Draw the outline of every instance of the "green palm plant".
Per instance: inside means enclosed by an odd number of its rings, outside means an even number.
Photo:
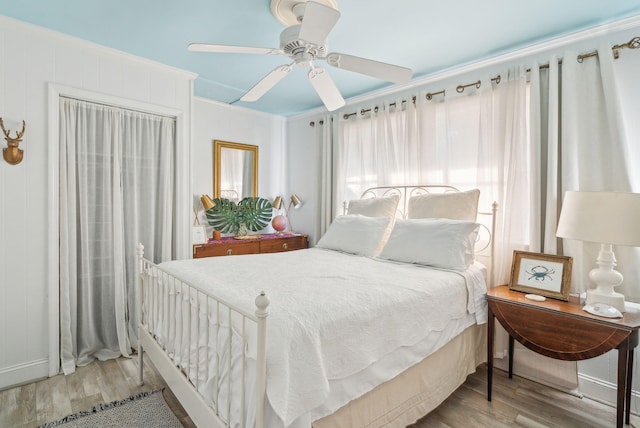
[[[266,199],[258,197],[248,197],[243,199],[238,203],[237,208],[242,223],[251,231],[257,231],[265,228],[271,220],[273,211],[271,202]]]
[[[237,204],[227,199],[221,198],[213,198],[214,206],[206,211],[206,216],[209,223],[214,229],[224,233],[236,234],[244,228],[248,229],[252,231],[257,231],[265,228],[271,220],[272,214],[272,207],[271,202],[266,199],[258,197],[248,197],[243,199]]]

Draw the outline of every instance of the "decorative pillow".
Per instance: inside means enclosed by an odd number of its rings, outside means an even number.
[[[316,245],[316,247],[340,251],[348,253],[366,256],[376,256],[379,252],[379,247],[391,219],[383,217],[376,218],[357,215],[345,215],[336,217],[331,224],[329,228]]]
[[[411,219],[432,218],[442,218],[471,221],[476,221],[478,202],[480,192],[477,188],[469,191],[434,194],[424,194],[411,197],[408,204],[408,214],[407,218]]]
[[[421,219],[405,220],[397,219],[391,234],[379,257],[402,262],[413,263],[460,271],[467,269],[473,262],[473,250],[480,224],[474,222],[448,219]]]
[[[350,215],[355,214],[371,217],[386,217],[391,219],[395,218],[397,207],[399,200],[399,195],[391,195],[393,196],[378,198],[370,198],[354,200],[349,201],[347,213]]]

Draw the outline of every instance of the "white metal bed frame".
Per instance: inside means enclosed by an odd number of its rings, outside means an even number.
[[[227,400],[227,420],[222,419],[216,398],[213,407],[209,406],[198,391],[197,382],[202,368],[208,376],[210,367],[200,368],[198,355],[195,359],[195,369],[192,365],[191,344],[192,332],[195,338],[199,336],[198,322],[195,333],[191,331],[191,310],[186,314],[189,332],[187,340],[187,356],[183,355],[182,337],[178,348],[174,343],[173,356],[169,356],[167,343],[161,344],[153,333],[154,316],[161,310],[167,310],[166,323],[166,331],[183,327],[183,322],[176,314],[177,302],[180,302],[185,294],[191,303],[195,302],[197,315],[200,311],[201,297],[205,296],[205,318],[209,316],[210,303],[214,303],[218,315],[228,313],[230,321],[233,313],[242,317],[242,339],[246,344],[247,336],[246,322],[254,323],[257,328],[256,397],[256,428],[263,428],[265,424],[266,376],[266,332],[269,300],[263,292],[255,298],[256,310],[254,314],[249,313],[213,296],[206,295],[191,284],[173,276],[157,265],[143,257],[144,247],[139,243],[136,250],[138,261],[137,313],[139,322],[138,329],[139,345],[138,354],[139,384],[143,385],[143,355],[145,351],[191,418],[197,426],[221,428],[231,426],[230,415],[231,399]],[[169,294],[170,281],[174,290],[179,289],[174,295],[173,317],[170,306],[153,293],[154,288],[161,287],[161,296]],[[229,365],[230,369],[233,343],[230,339],[228,343]],[[227,388],[230,390],[233,379],[230,373],[227,377]],[[217,378],[221,373],[221,363],[216,362]],[[246,369],[246,355],[243,355],[243,377]],[[240,406],[244,427],[244,401]],[[195,384],[188,374],[195,370]],[[244,400],[245,394],[243,378],[241,395]],[[233,323],[229,322],[229,337]],[[186,359],[186,367],[181,366]]]
[[[163,310],[166,330],[182,328],[184,321],[175,315],[177,304],[185,298],[196,305],[196,314],[200,314],[201,298],[205,299],[205,319],[208,319],[210,307],[215,305],[218,321],[221,313],[229,313],[229,321],[234,313],[242,318],[242,343],[247,344],[247,323],[254,323],[257,333],[256,382],[256,405],[255,428],[265,428],[266,384],[266,338],[269,300],[263,291],[255,300],[255,313],[246,312],[221,299],[204,293],[191,284],[173,276],[154,263],[144,258],[144,247],[139,243],[136,249],[137,259],[137,306],[139,347],[138,351],[139,385],[143,384],[143,355],[145,351],[166,382],[196,425],[219,428],[231,426],[231,398],[227,400],[226,419],[221,415],[216,395],[213,407],[209,405],[198,391],[198,381],[201,370],[208,378],[210,367],[200,367],[198,353],[193,361],[191,354],[191,336],[199,338],[198,323],[196,323],[196,331],[192,331],[191,308],[187,314],[188,332],[186,356],[181,342],[179,348],[174,345],[172,356],[168,351],[168,337],[162,344],[153,332],[154,317]],[[410,197],[418,194],[438,192],[459,192],[455,187],[443,185],[423,185],[419,186],[396,186],[371,188],[363,193],[362,198],[389,196],[395,194],[400,195],[399,212],[403,218]],[[491,227],[483,226],[489,234],[489,242],[479,251],[490,249],[490,266],[489,279],[493,274],[494,237],[497,205],[494,201],[490,213],[477,213],[492,216]],[[241,426],[245,427],[245,388],[244,375],[247,358],[243,358],[241,397]],[[174,290],[173,317],[170,304],[164,301],[170,290]],[[233,380],[230,369],[227,378],[227,387],[230,391]],[[219,360],[216,364],[216,379],[220,375],[221,365]],[[231,356],[232,340],[228,340],[228,352]],[[195,370],[195,383],[190,375]],[[231,322],[229,322],[229,333],[231,338]],[[208,352],[205,361],[209,361]],[[231,366],[231,357],[227,363]],[[162,293],[158,298],[157,292]]]

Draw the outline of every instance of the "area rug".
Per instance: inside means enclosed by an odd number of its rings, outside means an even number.
[[[126,399],[97,405],[89,410],[76,413],[54,422],[50,422],[40,426],[39,428],[59,427],[70,428],[93,428],[97,427],[104,428],[136,427],[145,428],[182,428],[182,425],[166,403],[161,390],[138,393]]]

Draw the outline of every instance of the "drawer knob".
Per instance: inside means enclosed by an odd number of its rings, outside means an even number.
[[[232,249],[228,249],[227,251],[227,255],[231,255],[233,254],[233,250]]]
[[[283,243],[283,247],[284,249],[288,249],[288,243]]]

